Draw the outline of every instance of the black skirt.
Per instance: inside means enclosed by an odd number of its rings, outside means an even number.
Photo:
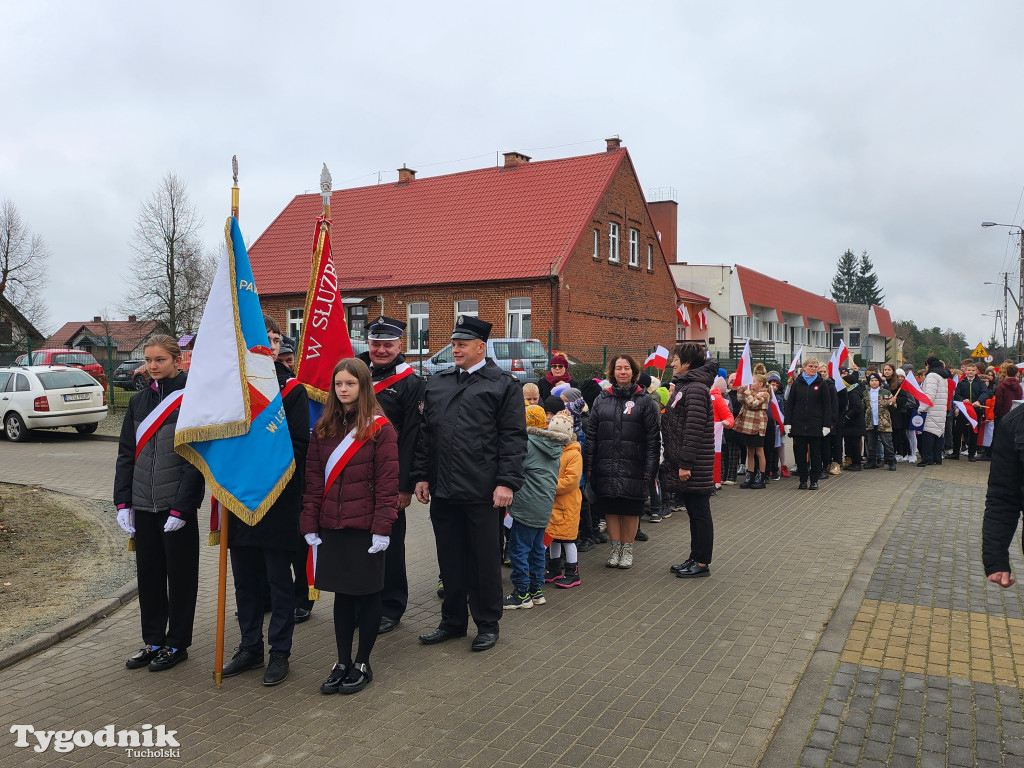
[[[319,535],[323,543],[318,547],[315,577],[315,586],[321,590],[350,595],[367,595],[382,591],[384,586],[385,552],[369,554],[368,550],[373,542],[370,530],[350,529],[320,529]]]
[[[602,516],[607,517],[607,515],[634,516],[638,517],[642,516],[644,511],[644,499],[599,497],[592,504],[592,509],[596,510]]]
[[[739,433],[744,446],[753,448],[764,447],[766,443],[765,436],[755,434]]]

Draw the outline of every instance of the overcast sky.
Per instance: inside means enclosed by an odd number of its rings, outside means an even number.
[[[597,2],[284,3],[136,2],[47,3],[5,3],[0,41],[0,198],[10,197],[51,249],[50,327],[102,313],[118,319],[130,238],[139,205],[169,170],[181,175],[206,222],[204,241],[216,245],[229,207],[230,157],[239,155],[243,234],[253,241],[295,194],[316,189],[322,161],[329,165],[337,188],[390,181],[404,162],[424,177],[493,165],[496,151],[521,150],[538,160],[604,151],[603,137],[619,134],[630,152],[644,188],[673,187],[679,203],[679,258],[695,263],[740,263],[818,293],[827,293],[839,255],[847,248],[871,253],[893,317],[965,331],[971,344],[990,336],[1003,289],[982,285],[1010,269],[1015,285],[1019,250],[1008,229],[981,229],[980,221],[1023,222],[1024,4],[1016,0],[960,2],[761,2]]]

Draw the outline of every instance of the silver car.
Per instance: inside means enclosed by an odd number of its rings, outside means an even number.
[[[501,368],[514,374],[522,383],[538,381],[537,369],[543,370],[547,368],[548,352],[539,339],[507,338],[488,339],[486,355],[490,358]],[[452,345],[450,344],[429,358],[422,361],[422,375],[427,378],[432,374],[454,366],[454,359],[452,355]],[[420,362],[411,362],[416,372],[420,374]]]

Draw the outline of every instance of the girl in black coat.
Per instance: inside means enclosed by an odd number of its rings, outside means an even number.
[[[611,359],[607,374],[613,386],[595,399],[588,422],[584,450],[584,468],[596,498],[592,506],[604,515],[612,547],[611,556],[605,565],[609,567],[630,568],[633,562],[632,547],[643,511],[649,481],[657,472],[660,450],[660,436],[658,424],[658,408],[646,391],[636,383],[640,370],[638,364],[629,355],[619,355]]]

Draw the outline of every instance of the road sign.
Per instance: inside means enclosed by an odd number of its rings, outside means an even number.
[[[988,352],[980,342],[970,356],[977,358],[984,358],[988,356]]]

